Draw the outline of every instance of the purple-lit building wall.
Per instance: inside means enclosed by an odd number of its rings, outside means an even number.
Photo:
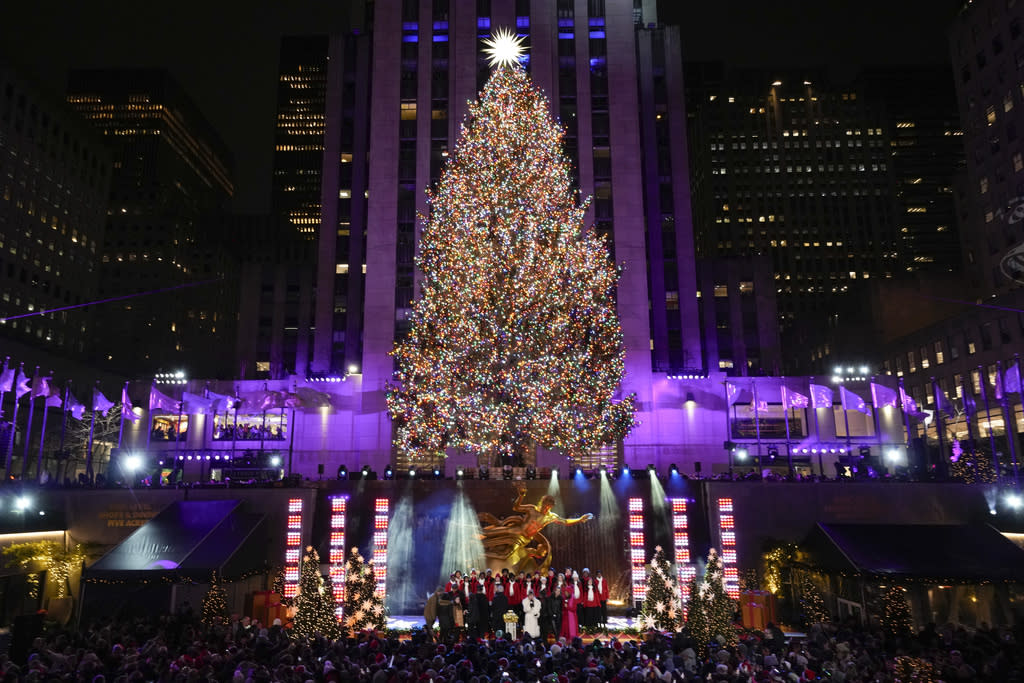
[[[655,408],[657,379],[673,372],[698,371],[708,367],[698,309],[683,81],[678,28],[659,25],[654,2],[637,9],[627,0],[594,3],[584,0],[451,3],[386,1],[373,3],[372,20],[362,18],[362,8],[353,9],[352,34],[330,40],[322,194],[313,347],[305,376],[348,375],[362,387],[358,395],[358,449],[381,463],[391,458],[391,424],[384,408],[384,388],[394,369],[389,352],[408,329],[408,317],[419,283],[413,260],[420,228],[416,213],[427,211],[425,189],[438,180],[449,150],[455,147],[467,100],[473,100],[489,74],[479,41],[500,26],[513,26],[528,38],[528,70],[550,100],[553,113],[566,128],[566,151],[573,162],[581,194],[594,197],[587,218],[609,241],[614,259],[623,265],[618,304],[626,348],[626,377],[623,390],[639,396],[640,424],[622,449],[627,460],[644,460],[659,448],[660,417]]]

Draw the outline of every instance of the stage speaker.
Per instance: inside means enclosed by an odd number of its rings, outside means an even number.
[[[694,464],[694,469],[695,473],[701,473],[702,469],[702,465],[701,461],[695,461]]]
[[[325,467],[323,463],[319,463],[317,467],[318,473],[318,475],[323,475],[325,471]]]

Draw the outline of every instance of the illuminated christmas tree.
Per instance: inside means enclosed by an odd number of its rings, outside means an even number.
[[[881,624],[885,632],[893,636],[906,636],[911,635],[913,627],[912,617],[903,588],[896,586],[892,586],[886,592],[882,600]]]
[[[681,624],[682,614],[679,589],[675,570],[668,560],[661,546],[657,546],[647,576],[647,592],[640,614],[639,623],[643,628],[667,631],[676,631]]]
[[[501,454],[525,456],[534,443],[575,457],[624,438],[634,423],[634,397],[614,401],[624,370],[622,333],[614,302],[619,272],[609,259],[605,243],[583,222],[586,206],[571,187],[571,166],[561,149],[564,132],[552,119],[546,97],[535,87],[519,62],[518,38],[501,33],[490,41],[493,71],[477,102],[471,104],[459,141],[435,190],[429,195],[430,211],[422,232],[417,263],[422,273],[422,297],[414,302],[409,336],[395,346],[397,385],[389,390],[388,405],[396,426],[395,446],[409,456],[438,457],[449,447],[475,452],[484,461]]]
[[[208,628],[213,626],[227,624],[229,617],[226,592],[220,584],[216,572],[213,572],[210,587],[202,599],[201,610],[201,623]]]
[[[703,648],[721,635],[729,646],[738,642],[738,636],[733,619],[737,604],[726,593],[722,563],[715,549],[710,548],[703,579],[692,578],[690,582],[690,599],[687,604],[687,615],[686,626],[692,638]]]
[[[817,586],[813,583],[809,577],[804,576],[801,582],[800,589],[800,598],[799,600],[805,624],[810,625],[824,623],[830,621],[830,615],[823,597]]]
[[[341,628],[335,613],[336,605],[331,584],[324,581],[320,571],[320,559],[316,550],[309,545],[302,559],[298,588],[299,592],[294,601],[296,613],[293,622],[293,635],[300,638],[308,638],[322,636],[332,639],[339,637]]]
[[[371,565],[365,562],[358,549],[353,547],[347,560],[346,569],[345,598],[343,615],[344,627],[351,636],[366,630],[383,630],[386,626],[386,612],[383,601],[383,597],[377,594],[376,587],[377,582]]]

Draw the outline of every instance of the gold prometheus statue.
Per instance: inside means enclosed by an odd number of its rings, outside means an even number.
[[[525,504],[526,489],[524,485],[517,484],[518,495],[513,504],[513,512],[520,513],[499,519],[488,513],[479,513],[484,553],[490,567],[496,571],[506,567],[516,572],[538,570],[545,574],[553,561],[550,541],[540,532],[551,523],[570,526],[591,521],[595,517],[590,512],[575,518],[564,518],[552,511],[556,501],[551,495],[545,495],[535,504]]]

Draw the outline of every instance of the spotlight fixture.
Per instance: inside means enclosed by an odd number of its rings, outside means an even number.
[[[370,475],[370,468],[368,465],[364,465],[361,470],[361,475],[364,479],[368,479]]]
[[[768,457],[770,461],[774,461],[779,455],[779,448],[772,446],[767,449]]]
[[[748,449],[744,447],[735,449],[735,455],[738,460],[743,461],[747,459],[749,455]]]
[[[674,463],[672,463],[669,468],[669,475],[672,477],[678,476],[679,474],[678,466]]]
[[[560,475],[558,466],[551,469],[551,479],[556,480],[560,478],[559,475]]]
[[[460,468],[457,469],[456,474],[456,479],[459,480],[463,480],[465,474],[464,469],[460,467]]]
[[[536,467],[531,465],[526,467],[525,475],[527,480],[535,480],[537,477],[537,471]]]
[[[657,475],[656,469],[654,464],[648,464],[646,469],[650,477],[656,477]]]
[[[410,479],[414,479],[416,476],[416,469],[414,468],[410,468],[408,472],[408,475]]]
[[[628,465],[624,465],[621,469],[621,476],[623,477],[627,477],[630,475],[630,471]]]
[[[490,476],[489,466],[481,466],[478,471],[478,478],[481,480],[489,480]]]
[[[1024,498],[1018,493],[1012,493],[1005,496],[1005,501],[1008,507],[1014,510],[1020,510],[1024,505]]]
[[[866,446],[862,446],[858,448],[860,457],[870,457],[871,453],[870,447]]]
[[[504,465],[502,469],[502,478],[505,480],[512,480],[514,476],[513,469],[511,465]]]
[[[579,478],[583,478],[584,475],[581,467],[577,466],[574,471],[574,477]]]
[[[690,409],[696,405],[696,401],[695,396],[693,392],[687,392],[685,399],[685,406]]]
[[[392,480],[394,477],[394,471],[390,465],[385,468],[384,472],[384,476],[385,480]]]
[[[443,475],[439,468],[434,468],[433,473],[434,478],[435,480],[439,480],[443,478]]]

